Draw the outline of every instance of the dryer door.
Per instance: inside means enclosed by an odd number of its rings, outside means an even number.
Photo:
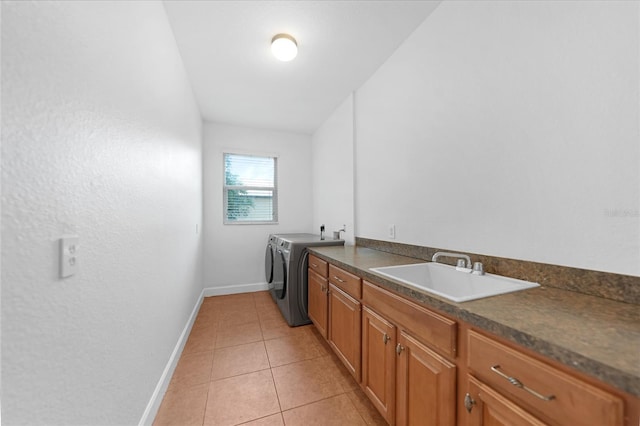
[[[265,275],[266,281],[270,289],[273,287],[272,282],[273,284],[274,272],[274,245],[268,244],[266,248],[265,257]]]
[[[306,248],[300,261],[300,266],[297,268],[298,272],[298,303],[300,311],[304,318],[308,319],[308,270],[307,272],[308,264],[308,259],[309,253]]]
[[[287,280],[287,257],[283,251],[284,250],[277,249],[275,255],[273,271],[273,287],[272,292],[276,299],[284,299],[286,294]]]

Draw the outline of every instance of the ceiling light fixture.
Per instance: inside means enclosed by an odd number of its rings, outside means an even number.
[[[272,52],[275,57],[281,61],[290,61],[296,57],[297,53],[297,43],[295,39],[291,36],[287,34],[282,33],[276,35],[272,38],[271,47]]]

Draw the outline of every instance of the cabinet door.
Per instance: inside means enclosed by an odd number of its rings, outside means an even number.
[[[395,352],[396,340],[396,327],[370,309],[363,307],[362,344],[362,384],[364,391],[389,424],[393,425],[395,421],[395,376],[396,356]]]
[[[469,375],[469,392],[466,397],[465,403],[468,413],[467,426],[543,426],[546,425],[516,404],[510,401],[488,386]]]
[[[329,301],[328,339],[331,346],[353,376],[360,382],[361,346],[361,304],[356,300],[342,291],[332,284],[329,284]]]
[[[455,426],[456,400],[456,366],[434,352],[403,331],[398,339],[396,350],[398,354],[397,373],[397,391],[396,420],[398,425],[443,426]]]
[[[324,338],[327,338],[327,325],[328,303],[327,299],[328,283],[326,278],[324,278],[309,268],[308,273],[308,315],[318,330]]]

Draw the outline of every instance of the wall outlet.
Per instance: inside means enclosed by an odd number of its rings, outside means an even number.
[[[60,254],[59,252],[60,260],[60,277],[65,278],[73,275],[77,272],[78,264],[79,239],[77,235],[65,235],[60,240]]]
[[[388,227],[388,237],[391,239],[395,239],[396,232],[394,224],[390,224]]]

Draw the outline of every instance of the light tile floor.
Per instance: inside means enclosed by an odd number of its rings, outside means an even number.
[[[267,291],[205,298],[154,422],[154,426],[174,425],[178,426],[201,425],[386,425],[384,420],[369,401],[358,385],[313,326],[289,327]]]

